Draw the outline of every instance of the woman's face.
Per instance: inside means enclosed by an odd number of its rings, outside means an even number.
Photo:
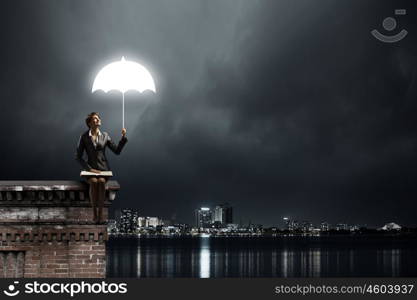
[[[101,126],[101,120],[98,115],[94,115],[94,117],[93,115],[90,121],[90,127],[97,127]]]

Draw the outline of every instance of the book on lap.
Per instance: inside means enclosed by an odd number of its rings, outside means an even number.
[[[99,173],[90,172],[86,171],[81,171],[80,176],[99,176],[108,177],[112,177],[113,175],[112,171],[102,171]]]

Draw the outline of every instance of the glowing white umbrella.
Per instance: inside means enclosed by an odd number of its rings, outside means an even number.
[[[156,92],[154,81],[148,70],[141,65],[135,62],[125,60],[123,56],[120,61],[112,62],[101,69],[95,78],[92,89],[92,93],[98,90],[102,90],[106,93],[111,90],[119,90],[122,94],[122,108],[123,128],[125,128],[124,123],[124,93],[129,90],[135,90],[141,93],[146,90],[150,90]]]

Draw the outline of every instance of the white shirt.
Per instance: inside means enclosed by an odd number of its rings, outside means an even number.
[[[99,136],[103,135],[102,134],[100,130],[98,130],[98,134],[95,140],[91,132],[91,128],[89,131],[89,135],[93,143],[94,147],[98,146],[97,145],[98,140]]]

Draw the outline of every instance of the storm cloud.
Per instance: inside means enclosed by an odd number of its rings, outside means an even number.
[[[335,1],[326,0],[226,1],[157,0],[153,1],[6,1],[1,11],[1,107],[2,161],[1,180],[77,180],[80,170],[74,158],[78,136],[86,130],[84,119],[90,111],[99,111],[103,120],[103,127],[116,141],[121,135],[121,93],[90,92],[94,76],[102,66],[123,56],[146,66],[155,78],[157,94],[129,92],[126,96],[126,124],[129,141],[120,157],[109,154],[110,163],[122,188],[112,208],[136,207],[142,215],[159,216],[192,223],[194,208],[228,202],[235,207],[235,221],[280,225],[284,215],[301,220],[356,223],[379,226],[391,221],[410,226],[416,226],[417,133],[417,61],[415,3],[411,1]],[[409,35],[400,43],[386,44],[376,40],[369,32],[374,28],[382,30],[382,19],[393,14],[396,8],[407,8],[407,16],[395,16],[399,27],[409,30]]]

